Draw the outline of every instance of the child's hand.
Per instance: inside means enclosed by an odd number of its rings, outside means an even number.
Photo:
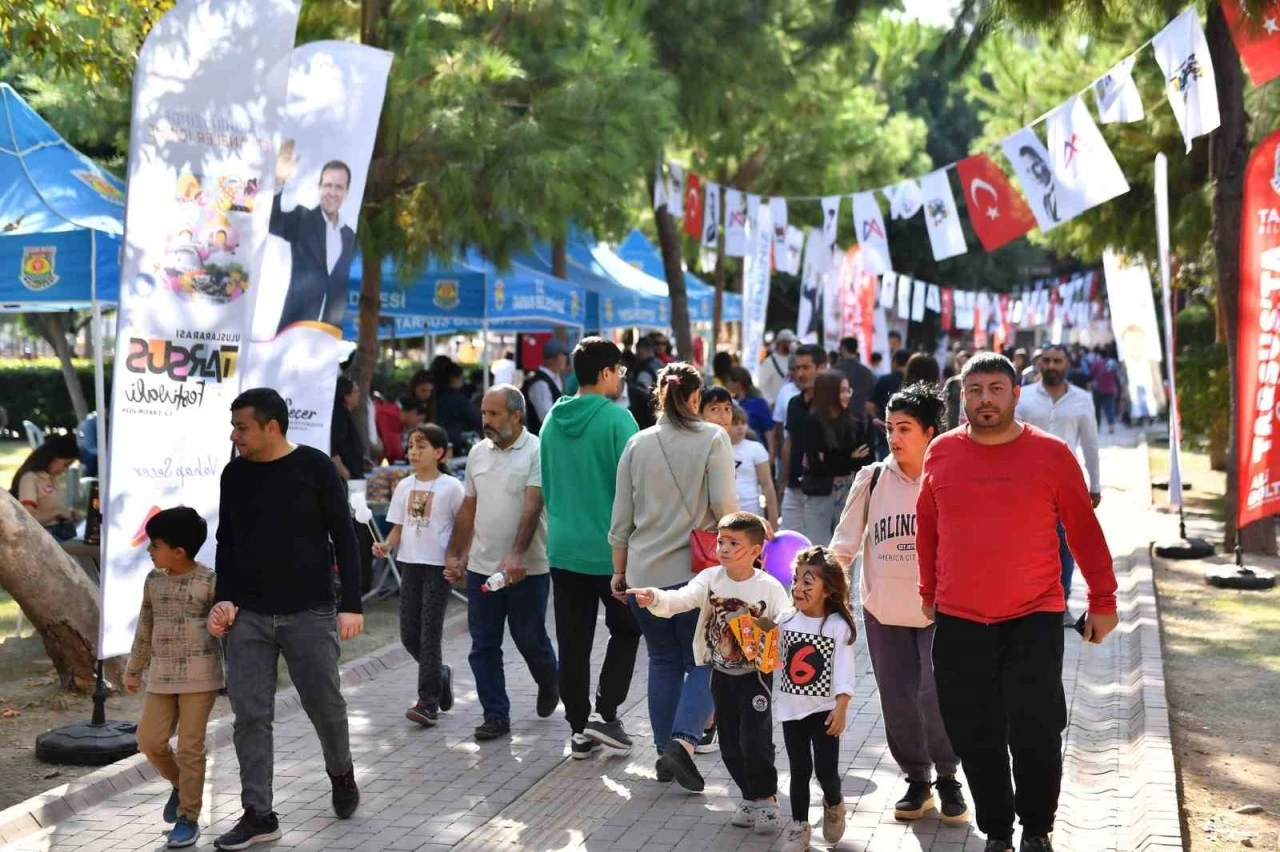
[[[384,542],[375,542],[372,546],[372,551],[373,555],[379,558],[386,558],[390,552],[390,548],[388,544]]]
[[[238,607],[229,601],[220,601],[211,610],[207,620],[207,628],[212,635],[217,638],[222,638],[233,624],[238,613]]]
[[[847,710],[846,704],[838,703],[836,708],[829,714],[826,720],[826,733],[830,736],[839,738],[846,728]]]
[[[130,675],[126,674],[123,678],[123,685],[126,692],[132,694],[138,692],[141,687],[141,680],[140,676]]]
[[[651,607],[656,601],[656,590],[652,588],[641,588],[635,589],[627,588],[626,594],[634,597],[638,605],[644,608]]]
[[[464,567],[462,561],[453,556],[446,556],[446,563],[444,573],[445,579],[450,583],[456,583],[462,579]]]

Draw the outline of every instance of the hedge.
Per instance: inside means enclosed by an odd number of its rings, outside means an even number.
[[[0,367],[0,406],[7,410],[10,430],[21,432],[23,420],[29,420],[42,428],[59,427],[74,429],[78,422],[60,369],[43,362],[26,362],[7,360]],[[91,410],[94,406],[94,369],[91,363],[76,363],[76,372]],[[111,380],[111,366],[106,365],[106,391],[109,399]]]

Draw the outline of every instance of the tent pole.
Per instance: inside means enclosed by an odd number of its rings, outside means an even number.
[[[90,278],[93,331],[95,350],[94,354],[96,423],[98,455],[98,477],[100,506],[107,506],[107,412],[105,408],[105,380],[102,312],[96,289],[96,231],[90,229],[91,255]]]
[[[489,389],[488,348],[488,322],[487,317],[482,321],[481,340],[481,348],[482,387],[483,391],[487,393]]]

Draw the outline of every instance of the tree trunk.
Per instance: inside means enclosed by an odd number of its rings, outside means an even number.
[[[6,490],[0,493],[0,584],[13,598],[38,632],[64,686],[81,691],[94,689],[99,618],[98,591],[82,569]],[[106,680],[119,684],[123,665],[122,657],[105,663]]]
[[[655,211],[655,218],[671,306],[671,324],[676,340],[676,348],[682,360],[691,361],[693,352],[692,338],[680,244],[680,237],[676,224],[667,207]]]
[[[1240,60],[1221,9],[1216,1],[1209,6],[1206,35],[1215,76],[1221,120],[1220,127],[1210,136],[1212,176],[1215,184],[1212,206],[1217,295],[1226,337],[1229,376],[1232,388],[1238,387],[1236,349],[1239,315],[1239,287],[1241,224],[1245,170],[1249,152],[1246,115],[1243,102],[1243,76]],[[1268,518],[1236,530],[1236,497],[1238,486],[1236,468],[1238,410],[1236,396],[1233,391],[1230,406],[1230,433],[1228,452],[1224,550],[1233,551],[1238,540],[1242,551],[1276,555],[1277,547],[1274,519]]]
[[[552,240],[550,245],[551,255],[551,265],[552,275],[563,280],[567,280],[567,247],[566,238],[559,237]],[[563,343],[568,344],[568,329],[564,326],[558,326],[553,330],[554,337]]]
[[[58,313],[34,313],[30,315],[42,336],[53,348],[59,360],[60,368],[78,423],[84,420],[88,415],[90,410],[77,372],[72,362],[73,353],[68,339],[67,328],[63,315]]]

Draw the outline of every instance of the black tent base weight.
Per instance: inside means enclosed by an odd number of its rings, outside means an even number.
[[[1156,555],[1164,559],[1179,560],[1205,559],[1215,554],[1215,549],[1213,545],[1201,538],[1182,538],[1174,541],[1158,544],[1154,548]]]
[[[1265,570],[1249,568],[1244,565],[1243,554],[1238,544],[1235,551],[1235,561],[1234,565],[1212,567],[1206,570],[1205,575],[1206,582],[1210,585],[1218,588],[1244,590],[1267,590],[1275,587],[1275,575]]]
[[[99,660],[96,667],[96,683],[92,721],[78,723],[51,730],[38,736],[36,740],[36,757],[44,762],[61,765],[102,766],[130,757],[137,752],[135,723],[105,720],[105,705],[107,691],[103,671],[103,663]]]

